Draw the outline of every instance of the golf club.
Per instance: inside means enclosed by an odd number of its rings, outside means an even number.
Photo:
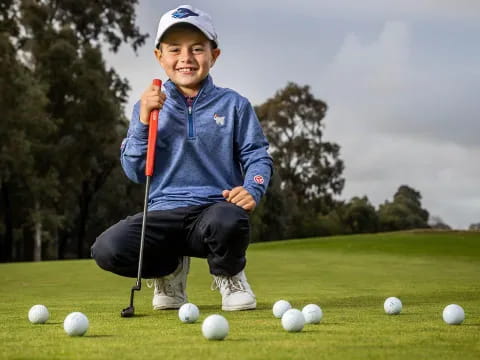
[[[158,128],[158,120],[159,110],[155,109],[150,112],[148,144],[145,171],[146,179],[146,184],[143,215],[141,234],[139,255],[138,270],[136,284],[131,288],[130,305],[121,311],[121,317],[132,317],[134,314],[134,292],[141,290],[141,283],[144,243],[148,205],[148,198],[150,185],[150,181],[154,171],[155,147]],[[154,79],[152,84],[161,87],[161,80],[157,79]]]

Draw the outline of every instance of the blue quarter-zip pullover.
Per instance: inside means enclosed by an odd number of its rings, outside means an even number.
[[[180,207],[213,203],[225,200],[222,195],[222,191],[243,185],[258,204],[268,185],[272,171],[272,158],[267,152],[268,144],[255,113],[249,101],[231,89],[214,86],[211,76],[207,76],[193,104],[188,106],[186,100],[172,81],[168,80],[163,86],[167,96],[159,115],[154,174],[152,178],[149,199],[149,210],[166,210]],[[148,127],[139,121],[140,105],[138,101],[134,107],[132,117],[126,139],[122,143],[121,162],[126,175],[133,181],[139,183],[145,182],[145,167],[148,136]]]

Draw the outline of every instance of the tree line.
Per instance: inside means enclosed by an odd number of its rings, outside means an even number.
[[[323,136],[323,120],[327,110],[327,104],[321,100],[314,97],[308,86],[300,86],[294,83],[290,83],[273,97],[255,109],[270,142],[275,165],[275,173],[265,197],[252,217],[254,241],[265,241],[303,237],[403,230],[417,228],[428,228],[429,212],[422,208],[420,192],[406,185],[401,185],[395,193],[392,201],[387,201],[375,209],[366,196],[353,198],[349,201],[338,200],[345,183],[343,176],[344,164],[339,155],[340,145],[325,140]]]
[[[130,85],[114,69],[106,67],[100,44],[105,44],[115,53],[123,42],[135,50],[144,44],[146,37],[135,25],[135,1],[113,0],[88,1],[84,0],[64,1],[5,0],[0,3],[0,187],[0,262],[89,257],[89,247],[104,229],[128,215],[142,210],[144,186],[130,182],[124,175],[119,162],[119,147],[128,127],[128,120],[123,113]],[[347,202],[338,200],[345,184],[343,176],[344,164],[340,157],[340,145],[324,140],[323,133],[327,104],[313,96],[309,87],[290,83],[255,109],[270,142],[275,171],[266,195],[252,215],[252,241],[267,241],[311,236],[396,230],[428,226],[428,211],[421,208],[421,193],[405,185],[400,186],[393,198],[375,209],[365,197],[356,197]]]
[[[0,261],[6,261],[76,257],[88,257],[90,240],[103,228],[136,207],[141,194],[138,188],[125,181],[118,165],[118,149],[128,124],[124,114],[124,106],[129,88],[128,82],[106,66],[102,54],[100,44],[107,44],[112,52],[117,51],[122,42],[129,43],[135,50],[145,42],[146,35],[140,33],[135,24],[135,1],[102,0],[93,2],[84,0],[64,1],[5,0],[0,3],[0,166]]]

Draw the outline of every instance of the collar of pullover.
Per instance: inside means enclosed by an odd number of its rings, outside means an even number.
[[[168,96],[182,99],[186,99],[185,98],[177,88],[175,84],[169,79],[164,83],[164,87],[166,92]],[[200,90],[196,96],[197,98],[206,96],[214,87],[213,81],[210,75],[208,75],[202,82]]]

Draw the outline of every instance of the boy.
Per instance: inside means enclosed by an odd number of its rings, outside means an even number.
[[[153,53],[170,79],[164,84],[165,94],[156,86],[149,86],[135,105],[127,137],[122,143],[121,162],[126,175],[139,184],[145,181],[144,169],[148,136],[149,113],[154,109],[160,109],[154,171],[148,203],[149,211],[144,247],[143,274],[144,278],[154,278],[153,309],[175,309],[187,302],[186,283],[191,256],[207,259],[214,282],[214,288],[219,290],[222,296],[222,309],[226,311],[256,309],[256,298],[247,281],[244,270],[246,262],[245,254],[249,240],[249,214],[256,206],[265,192],[272,172],[272,160],[267,152],[268,144],[249,101],[232,90],[214,86],[209,72],[220,54],[216,33],[209,15],[188,5],[184,5],[168,12],[160,19]],[[112,226],[99,236],[92,248],[92,255],[101,268],[123,276],[136,277],[137,272],[142,213],[129,217]]]

